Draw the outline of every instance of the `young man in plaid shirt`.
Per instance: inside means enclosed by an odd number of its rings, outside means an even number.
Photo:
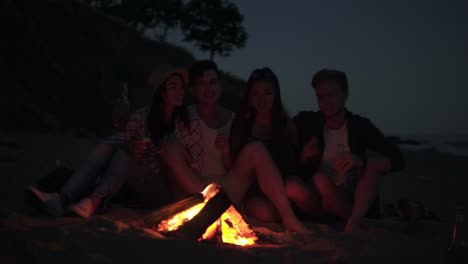
[[[177,125],[175,134],[177,141],[164,147],[162,151],[162,161],[167,167],[170,173],[173,189],[181,198],[194,193],[199,193],[209,184],[214,182],[221,185],[234,204],[240,205],[252,183],[257,181],[260,188],[275,207],[279,214],[285,228],[301,233],[306,233],[310,231],[298,220],[289,203],[280,172],[272,160],[268,151],[261,143],[253,142],[246,145],[242,150],[239,156],[235,161],[231,161],[228,140],[231,123],[234,116],[232,112],[220,106],[219,100],[222,92],[219,70],[214,62],[207,60],[194,62],[189,73],[189,85],[196,101],[195,105],[188,106],[190,118],[190,125],[188,129]]]

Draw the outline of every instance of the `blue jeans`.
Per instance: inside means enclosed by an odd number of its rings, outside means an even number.
[[[352,204],[354,200],[354,196],[356,188],[357,174],[356,170],[352,170],[348,172],[347,172],[345,176],[345,180],[343,184],[339,185],[336,185],[338,190],[342,193],[346,199],[348,203]],[[325,162],[320,168],[321,171],[329,177],[331,178],[334,183],[334,176],[335,178],[337,172],[335,171],[331,165]]]
[[[162,176],[157,174],[137,160],[139,159],[130,154],[124,148],[120,148],[106,143],[98,145],[86,161],[70,178],[60,191],[73,203],[87,196],[95,196],[102,197],[106,203],[125,187],[125,202],[143,207],[154,208],[172,202],[173,196]]]
[[[67,197],[70,202],[75,202],[84,197],[89,195],[98,196],[105,198],[110,198],[120,191],[125,181],[128,174],[128,156],[125,151],[115,149],[113,145],[104,143],[97,146],[82,166],[77,169],[61,189],[61,192]]]

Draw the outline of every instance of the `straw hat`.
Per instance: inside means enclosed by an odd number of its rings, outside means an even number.
[[[185,87],[188,83],[188,71],[184,68],[180,67],[178,68],[170,66],[165,64],[162,64],[157,66],[153,69],[149,75],[148,80],[148,85],[150,88],[152,92],[153,95],[156,91],[161,85],[163,83],[170,77],[175,74],[178,74],[182,79],[184,85]]]

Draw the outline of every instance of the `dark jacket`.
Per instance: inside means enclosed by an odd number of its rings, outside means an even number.
[[[372,123],[369,119],[354,114],[346,110],[348,135],[348,143],[351,152],[361,158],[365,165],[367,160],[365,152],[369,150],[383,155],[389,159],[391,163],[391,171],[398,171],[404,168],[405,164],[404,160],[399,148],[394,144],[385,138],[382,132],[376,127]],[[298,142],[300,150],[312,135],[318,138],[320,156],[322,156],[324,148],[324,137],[323,133],[325,124],[323,114],[319,111],[301,111],[293,118],[298,132]]]

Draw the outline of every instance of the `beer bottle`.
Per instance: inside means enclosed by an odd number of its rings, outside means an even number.
[[[465,234],[464,225],[464,217],[461,213],[457,213],[455,218],[455,222],[453,227],[451,243],[448,249],[448,263],[453,264],[464,264],[468,263],[468,256],[467,258],[468,251],[468,247]]]

